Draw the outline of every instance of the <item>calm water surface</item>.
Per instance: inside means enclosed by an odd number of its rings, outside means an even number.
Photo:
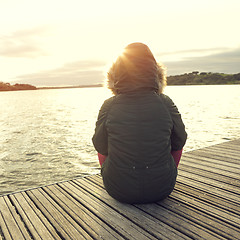
[[[90,174],[99,173],[99,168],[96,154],[91,141],[99,109],[105,99],[111,96],[110,92],[103,88],[80,88],[76,89],[42,90],[34,91],[0,92],[0,195],[11,192],[43,185]],[[240,100],[240,85],[228,86],[168,86],[164,92],[171,97],[181,112],[188,134],[188,140],[184,152],[229,140],[240,138],[240,114],[239,110]]]

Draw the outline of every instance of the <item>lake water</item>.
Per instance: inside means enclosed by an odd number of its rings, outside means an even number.
[[[44,185],[85,175],[99,173],[99,167],[97,157],[91,141],[99,109],[105,99],[111,96],[110,91],[104,88],[79,88],[77,89],[64,89],[10,92],[0,92],[0,195],[12,192]],[[164,92],[172,98],[182,115],[188,134],[188,139],[184,151],[196,149],[233,139],[240,138],[240,85],[231,85],[223,86],[168,86]]]

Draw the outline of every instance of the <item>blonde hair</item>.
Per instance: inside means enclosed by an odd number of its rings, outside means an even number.
[[[161,93],[167,84],[166,73],[165,67],[161,64],[156,62],[155,58],[150,50],[147,45],[140,43],[132,43],[125,48],[124,51],[111,66],[107,74],[107,86],[113,93],[115,95],[121,92],[136,91],[139,89],[145,88],[154,89],[156,92]]]
[[[159,95],[161,93],[163,93],[164,89],[167,85],[166,69],[166,68],[163,64],[159,63],[157,63],[157,80],[159,87],[158,91]]]

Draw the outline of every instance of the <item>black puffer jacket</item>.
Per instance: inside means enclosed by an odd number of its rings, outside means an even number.
[[[169,97],[163,94],[158,95],[155,91],[144,90],[142,91],[119,94],[105,101],[100,110],[93,139],[93,143],[97,151],[102,154],[107,156],[102,168],[101,172],[106,190],[112,197],[122,202],[131,203],[145,203],[158,201],[167,197],[172,191],[174,187],[177,175],[177,169],[174,161],[171,155],[171,150],[181,150],[185,143],[187,136],[183,122],[177,108]]]

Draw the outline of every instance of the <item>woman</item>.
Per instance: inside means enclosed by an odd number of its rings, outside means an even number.
[[[170,98],[162,93],[163,89],[166,84],[166,78],[162,67],[156,61],[153,55],[148,47],[141,43],[132,43],[125,48],[123,54],[120,55],[108,72],[108,86],[115,95],[104,102],[100,110],[93,139],[93,143],[100,156],[105,155],[106,157],[101,169],[104,185],[108,193],[114,198],[119,201],[127,203],[147,203],[159,201],[167,197],[172,191],[176,182],[177,172],[177,166],[171,153],[180,155],[187,137],[180,113]]]

